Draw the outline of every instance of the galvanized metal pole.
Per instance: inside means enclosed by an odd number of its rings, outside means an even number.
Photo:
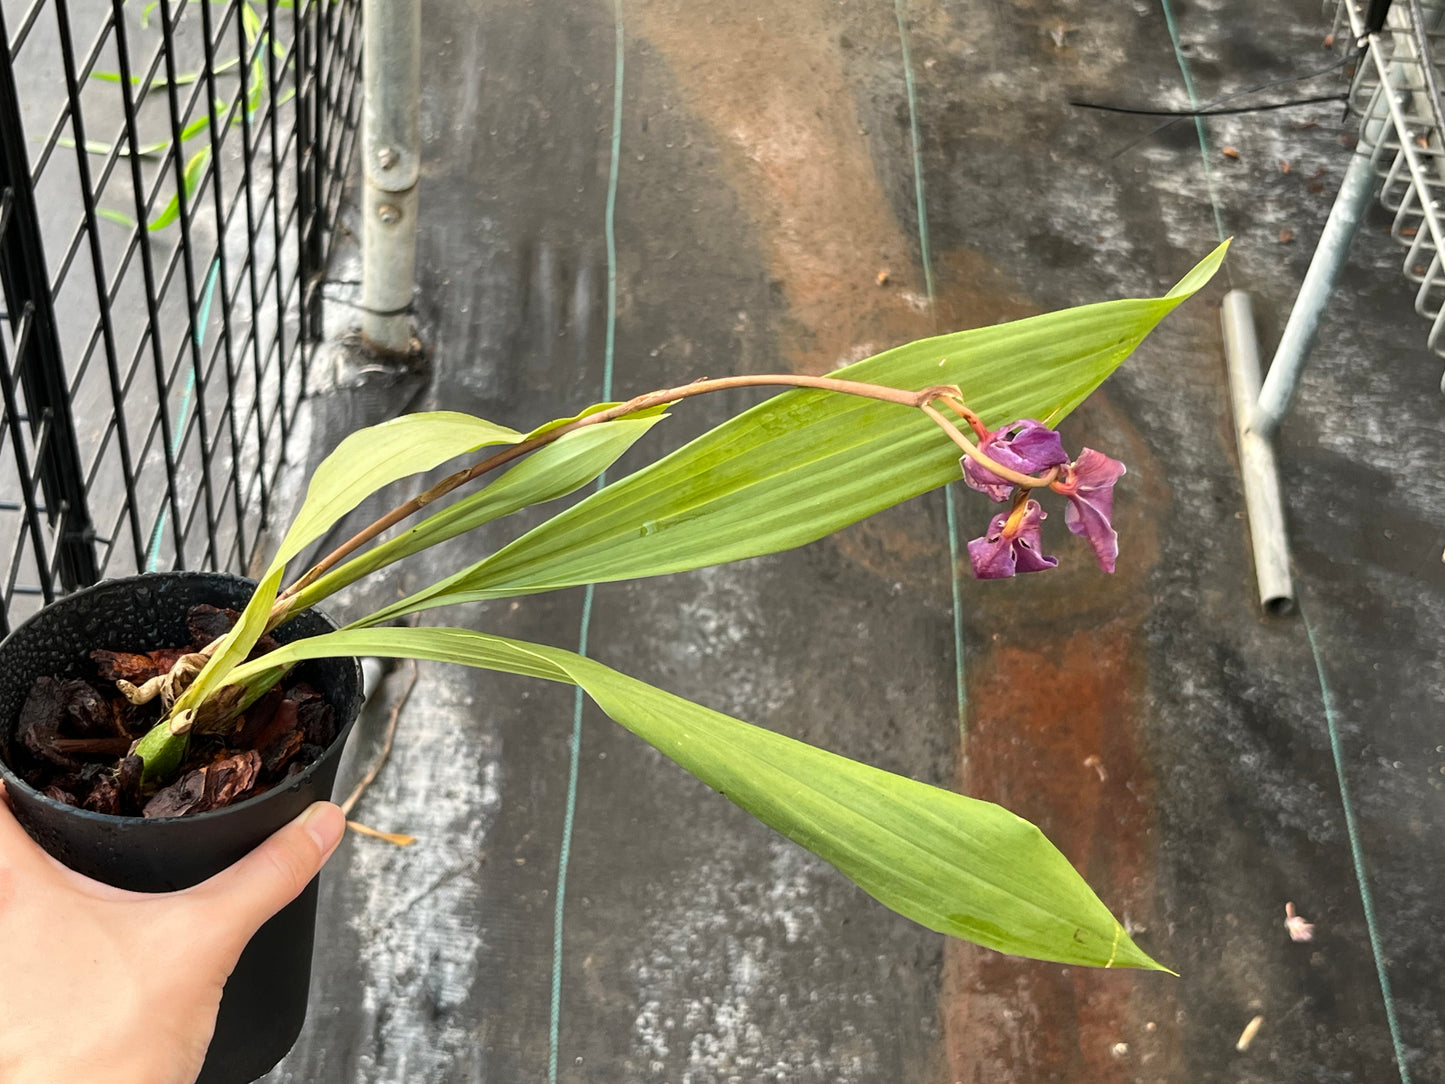
[[[1369,154],[1357,153],[1352,155],[1342,184],[1331,210],[1259,395],[1259,401],[1250,420],[1250,427],[1268,437],[1275,432],[1286,413],[1318,331],[1328,301],[1348,255],[1349,248],[1364,211],[1374,191],[1376,178]]]
[[[364,0],[364,24],[363,253],[363,337],[379,350],[400,353],[410,350],[413,335],[411,312],[415,278],[418,182],[420,170],[419,102],[420,84],[420,0]]]
[[[1292,612],[1295,600],[1290,568],[1282,498],[1275,455],[1270,436],[1255,426],[1256,405],[1260,392],[1260,365],[1259,350],[1249,294],[1241,290],[1231,290],[1224,297],[1221,319],[1245,501],[1261,605],[1268,613],[1285,614]]]

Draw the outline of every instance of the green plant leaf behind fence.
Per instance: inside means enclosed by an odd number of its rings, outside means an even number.
[[[97,217],[128,229],[135,229],[137,224],[134,218],[118,210],[101,207],[97,207],[96,212]]]
[[[403,558],[529,506],[560,498],[596,479],[665,415],[654,413],[645,417],[631,416],[573,431],[533,452],[481,490],[424,519],[405,532],[338,566],[296,594],[291,604],[294,612],[307,608],[362,577]]]
[[[959,477],[958,449],[924,414],[908,407],[826,391],[800,390],[782,394],[720,425],[679,450],[566,510],[486,559],[368,618],[377,622],[430,607],[680,571],[776,552],[804,544]],[[992,427],[1025,417],[1055,424],[1111,374],[1163,317],[1210,279],[1225,255],[1222,244],[1164,297],[1106,302],[910,343],[838,371],[837,377],[915,390],[938,384],[958,384],[968,404]]]
[[[165,151],[172,143],[169,138],[143,145],[135,152],[140,157],[150,157]],[[116,147],[112,143],[88,139],[85,144],[86,153],[99,156],[108,156]],[[67,138],[57,139],[57,145],[68,148],[75,148],[75,140]],[[125,158],[132,154],[127,147],[121,147],[117,153],[118,157]]]
[[[118,71],[91,71],[89,78],[99,82],[117,84],[122,83],[122,76]],[[178,74],[173,84],[178,87],[192,85],[206,74],[202,69]],[[238,66],[238,58],[231,58],[215,65],[211,74],[223,74]],[[157,77],[149,83],[149,90],[161,90],[171,85],[171,80],[165,77]],[[140,87],[143,79],[139,76],[130,76],[129,83],[135,87]]]
[[[254,43],[262,33],[263,24],[259,15],[249,2],[242,3],[240,11],[245,38],[248,43]]]
[[[196,152],[187,162],[183,172],[182,185],[187,201],[191,201],[199,186],[210,155],[210,149],[206,147]],[[154,220],[148,224],[148,230],[153,231],[163,229],[178,218],[180,211],[180,193],[175,193]]]
[[[1064,856],[1033,825],[998,806],[885,772],[691,703],[574,653],[461,629],[404,627],[344,631],[294,642],[233,672],[237,681],[271,680],[285,666],[301,660],[336,655],[400,656],[456,663],[579,685],[613,719],[754,816],[828,862],[885,905],[928,928],[1004,952],[1067,964],[1165,970],[1139,948]]]
[[[127,147],[99,141],[87,140],[84,148],[89,154],[107,156],[114,151],[118,157],[151,157],[164,152],[172,146],[172,140],[168,138],[142,145],[133,152]],[[220,99],[214,99],[211,110],[192,121],[181,131],[181,145],[185,144],[200,135],[207,129],[213,118],[228,109],[228,103]],[[188,200],[192,198],[200,181],[209,153],[207,148],[194,154],[185,171],[186,195]],[[175,220],[179,213],[179,197],[173,196],[147,228],[152,231],[164,228]],[[96,208],[99,217],[130,229],[136,228],[136,220],[124,212],[106,208]],[[60,145],[73,148],[75,144],[73,140],[59,139]]]
[[[454,412],[425,412],[406,415],[351,433],[320,463],[313,474],[301,506],[241,617],[216,649],[210,661],[176,703],[172,714],[192,710],[219,688],[231,670],[249,654],[265,628],[287,563],[376,491],[400,479],[429,470],[457,456],[494,444],[513,444],[522,440],[524,434],[470,415]]]

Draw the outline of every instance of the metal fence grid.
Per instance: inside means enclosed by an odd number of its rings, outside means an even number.
[[[59,592],[130,571],[193,567],[243,571],[265,517],[321,329],[321,284],[359,122],[361,3],[355,0],[0,0],[0,267],[5,307],[0,336],[0,630]]]

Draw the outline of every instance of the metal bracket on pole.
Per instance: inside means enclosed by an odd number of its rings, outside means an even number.
[[[397,354],[411,350],[420,155],[420,0],[365,0],[363,12],[364,43],[363,230],[363,337],[376,348]]]

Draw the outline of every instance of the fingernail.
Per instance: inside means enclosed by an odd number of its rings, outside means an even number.
[[[298,822],[316,842],[323,853],[327,853],[338,844],[345,830],[345,821],[338,808],[329,802],[316,802],[303,813]]]

